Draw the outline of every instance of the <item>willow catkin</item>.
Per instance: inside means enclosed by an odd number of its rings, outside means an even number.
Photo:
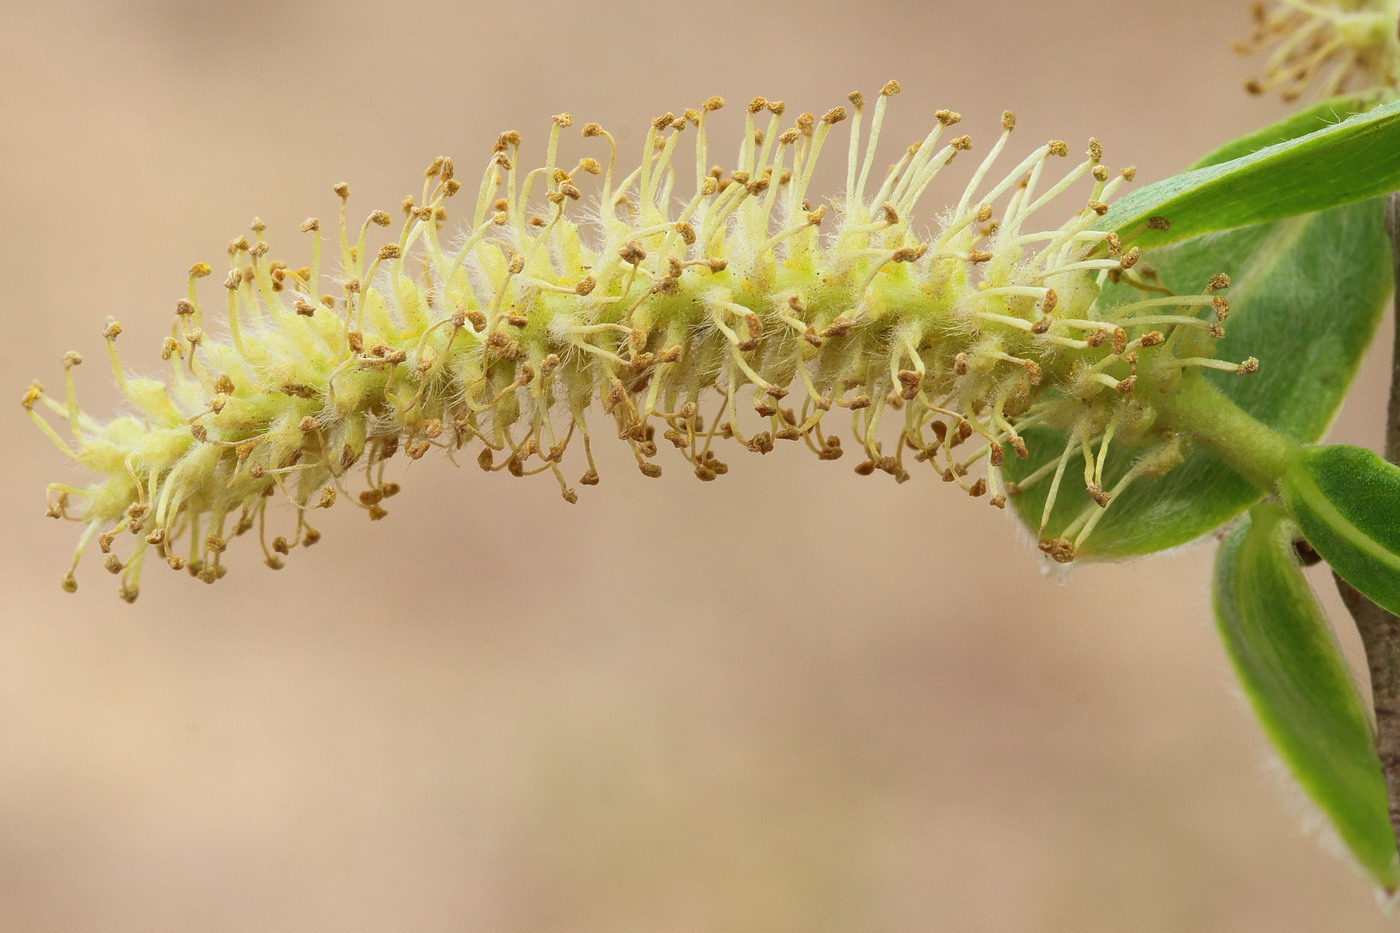
[[[1236,50],[1244,54],[1269,51],[1258,76],[1247,79],[1245,87],[1252,94],[1278,93],[1284,101],[1298,100],[1312,88],[1319,99],[1347,92],[1383,91],[1392,95],[1400,89],[1400,0],[1275,0],[1271,3],[1256,2],[1253,7],[1253,30],[1249,40],[1236,43]]]
[[[332,263],[322,257],[323,224],[309,218],[310,264],[297,269],[272,257],[261,222],[229,245],[226,271],[196,263],[161,352],[169,371],[155,380],[129,374],[116,355],[120,325],[110,318],[104,331],[117,381],[132,413],[103,422],[80,410],[71,385],[78,354],[66,356],[67,400],[53,400],[34,384],[23,401],[45,433],[96,479],[89,485],[52,484],[49,513],[85,525],[73,566],[94,537],[125,598],[134,600],[142,564],[153,555],[210,583],[222,577],[230,538],[255,529],[268,565],[319,537],[308,515],[347,497],[376,520],[399,487],[384,478],[388,459],[468,451],[485,471],[552,475],[566,500],[597,480],[588,414],[597,408],[647,477],[662,475],[664,447],[703,481],[725,474],[724,449],[765,453],[781,442],[803,444],[824,461],[842,457],[845,431],[861,474],[882,472],[902,481],[921,468],[1001,508],[1012,493],[999,474],[1005,457],[1027,455],[1021,433],[1028,425],[1064,429],[1070,442],[1053,462],[1020,484],[1052,483],[1046,515],[1061,489],[1079,484],[1086,510],[1071,529],[1081,541],[1121,487],[1179,462],[1178,439],[1154,428],[1154,410],[1137,383],[1147,371],[1164,380],[1193,365],[1249,372],[1258,364],[1215,361],[1210,350],[1228,310],[1218,275],[1198,295],[1171,296],[1116,234],[1093,228],[1132,171],[1109,172],[1095,140],[1078,160],[1062,140],[1040,145],[1009,167],[1001,163],[1016,121],[1006,112],[1000,136],[980,158],[952,111],[937,111],[929,135],[878,171],[877,142],[888,102],[900,89],[891,81],[874,101],[786,120],[783,103],[754,98],[729,168],[711,168],[710,125],[723,100],[651,121],[636,169],[620,169],[614,137],[595,123],[581,127],[592,155],[564,160],[559,142],[572,117],[554,116],[544,166],[523,169],[518,132],[500,134],[478,186],[464,189],[452,159],[438,158],[427,170],[421,197],[405,199],[399,220],[380,210],[352,224],[344,184]],[[818,206],[809,187],[840,123],[850,124],[844,191]],[[926,229],[914,220],[925,192],[955,162],[972,164],[959,198]],[[1139,451],[1129,473],[1105,490],[1102,465],[1110,443]],[[1107,280],[1137,284],[1140,300],[1105,308],[1099,290]],[[1042,540],[1055,560],[1073,559],[1075,540]],[[198,286],[209,278],[223,283],[217,314]],[[39,404],[66,421],[70,441],[34,408]],[[683,139],[694,139],[693,170],[677,155]],[[1083,483],[1067,466],[1083,456]]]

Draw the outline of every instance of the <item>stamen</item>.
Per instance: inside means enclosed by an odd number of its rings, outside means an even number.
[[[1259,362],[1256,358],[1251,357],[1239,363],[1233,363],[1211,358],[1191,357],[1164,361],[1158,364],[1160,368],[1177,368],[1196,367],[1216,369],[1243,375],[1251,374],[1257,371],[1259,367]]]
[[[847,192],[848,203],[851,199],[861,200],[874,159],[878,141],[889,99],[902,91],[898,81],[891,81],[882,87],[877,99],[871,125],[869,137],[858,178],[853,189]]]

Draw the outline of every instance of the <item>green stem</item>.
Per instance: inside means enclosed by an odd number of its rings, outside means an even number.
[[[1201,374],[1185,372],[1179,382],[1155,395],[1152,400],[1159,412],[1159,422],[1162,426],[1189,436],[1216,454],[1249,481],[1267,493],[1275,492],[1279,479],[1302,450],[1301,445],[1290,437],[1267,426],[1244,411]]]

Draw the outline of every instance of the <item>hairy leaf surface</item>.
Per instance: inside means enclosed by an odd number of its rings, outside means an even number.
[[[1258,507],[1228,535],[1217,555],[1214,583],[1214,607],[1219,631],[1241,684],[1269,739],[1305,791],[1324,812],[1356,860],[1379,886],[1392,893],[1400,883],[1400,866],[1388,814],[1386,790],[1365,706],[1325,617],[1300,571],[1292,548],[1294,528],[1275,504]]]
[[[1118,199],[1096,227],[1122,233],[1144,249],[1156,248],[1204,234],[1275,221],[1381,196],[1400,188],[1400,100],[1307,133],[1222,162],[1216,154],[1186,172],[1136,190]],[[1228,145],[1220,152],[1230,156],[1270,137],[1308,129],[1314,121],[1295,117]],[[1149,220],[1158,216],[1170,221],[1170,229],[1148,229]]]
[[[1285,476],[1282,485],[1283,500],[1309,542],[1344,580],[1392,614],[1400,614],[1400,469],[1368,450],[1343,444],[1308,449]]]

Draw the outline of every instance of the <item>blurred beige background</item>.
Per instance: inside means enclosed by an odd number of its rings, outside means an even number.
[[[923,477],[900,488],[782,448],[765,460],[737,454],[729,477],[703,486],[677,470],[652,483],[607,449],[603,483],[569,508],[546,476],[527,483],[425,461],[390,471],[406,485],[390,519],[373,527],[347,508],[328,516],[325,541],[274,574],[242,547],[217,588],[152,567],[135,607],[116,600],[114,580],[90,559],[75,597],[58,590],[76,527],[43,519],[43,486],[69,469],[12,403],[0,409],[6,443],[0,614],[0,928],[17,933],[212,931],[1029,931],[1358,931],[1387,929],[1364,884],[1313,840],[1234,687],[1208,617],[1209,546],[1131,566],[1081,567],[1065,587],[1046,579],[1010,520]],[[1113,8],[1083,0],[935,0],[567,3],[52,0],[43,9],[9,0],[0,59],[0,281],[4,391],[16,400],[31,377],[59,385],[63,350],[83,351],[82,395],[99,414],[116,404],[102,365],[102,317],[122,318],[126,359],[151,367],[189,263],[213,257],[259,213],[276,248],[298,248],[297,222],[335,210],[330,184],[348,179],[360,209],[398,204],[430,157],[448,152],[475,172],[499,129],[520,128],[539,146],[551,114],[565,109],[636,141],[647,117],[721,94],[738,101],[759,93],[817,112],[898,76],[906,88],[891,116],[894,141],[921,135],[934,108],[955,107],[984,135],[1004,106],[1019,111],[1022,139],[1101,137],[1113,162],[1136,161],[1149,181],[1282,111],[1238,90],[1247,67],[1227,46],[1247,29],[1247,4],[1204,0]],[[1337,433],[1357,443],[1376,440],[1383,372],[1374,360]]]

